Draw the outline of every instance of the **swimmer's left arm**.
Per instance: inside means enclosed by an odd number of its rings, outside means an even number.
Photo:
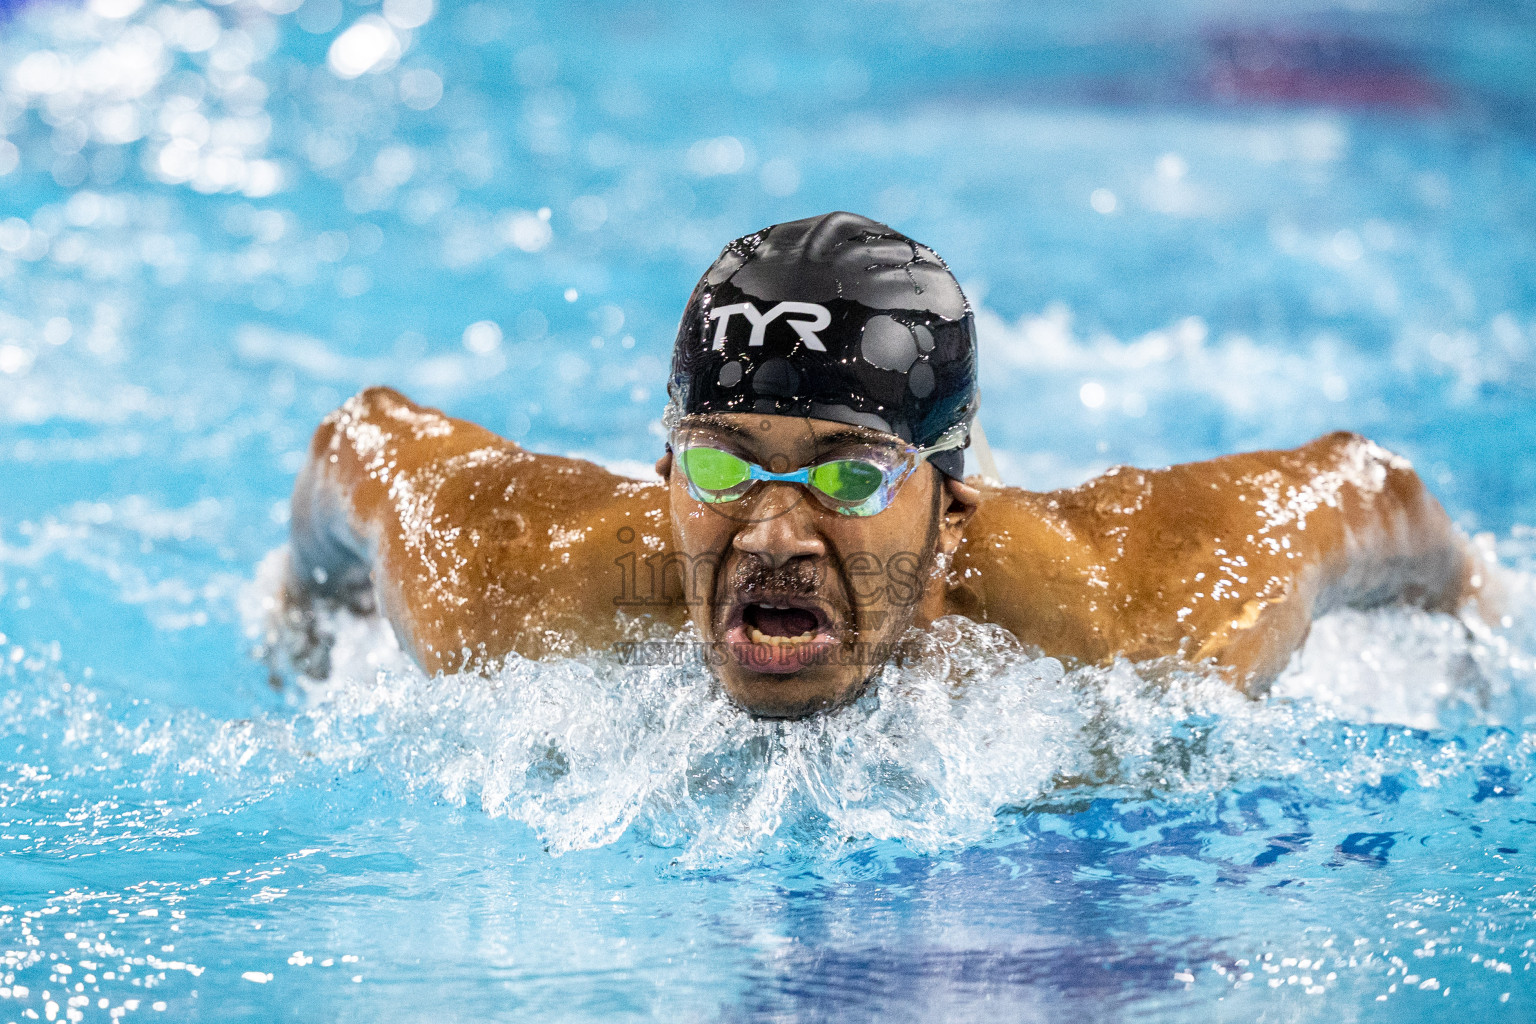
[[[1293,450],[1253,452],[1156,470],[1114,469],[1081,487],[1041,494],[999,488],[984,499],[955,566],[961,575],[957,609],[1004,626],[1025,641],[1071,661],[1093,663],[1124,655],[1135,660],[1173,655],[1192,661],[1215,660],[1249,691],[1262,691],[1305,640],[1313,618],[1334,608],[1374,606],[1399,601],[1451,612],[1488,599],[1488,574],[1445,512],[1407,462],[1356,434],[1335,433]]]
[[[1180,623],[1180,653],[1194,661],[1210,659],[1230,670],[1242,687],[1259,692],[1279,674],[1308,635],[1312,619],[1338,607],[1367,608],[1400,602],[1453,613],[1485,592],[1486,573],[1467,542],[1406,460],[1358,435],[1339,431],[1291,451],[1255,452],[1162,471],[1138,520],[1136,533],[1148,543],[1139,559],[1127,559],[1127,569],[1140,569],[1142,578],[1127,580],[1131,586],[1154,590],[1176,600],[1148,602]],[[1192,546],[1172,580],[1156,538],[1171,535]]]

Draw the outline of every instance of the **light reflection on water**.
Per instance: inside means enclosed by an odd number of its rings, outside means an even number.
[[[1149,26],[1110,6],[794,4],[777,8],[384,3],[94,3],[37,5],[0,25],[0,301],[0,1016],[306,1019],[576,1017],[1168,1019],[1433,1019],[1454,1012],[1524,1020],[1533,1010],[1531,598],[1533,331],[1529,25],[1491,7],[1377,13],[1182,4]],[[726,239],[763,224],[839,206],[886,219],[943,251],[979,305],[987,428],[1013,481],[1054,487],[1118,461],[1163,463],[1353,427],[1407,452],[1468,529],[1489,531],[1509,574],[1511,627],[1475,637],[1447,618],[1385,611],[1326,619],[1272,699],[1249,704],[1199,676],[1149,680],[1127,668],[1073,673],[965,626],[841,716],[789,726],[741,721],[699,672],[638,672],[599,659],[514,665],[490,682],[421,678],[370,623],[344,622],[335,682],[274,693],[245,650],[263,594],[255,566],[284,537],[287,489],[316,420],[361,385],[385,382],[535,446],[637,467],[651,460],[669,335],[693,279]]]

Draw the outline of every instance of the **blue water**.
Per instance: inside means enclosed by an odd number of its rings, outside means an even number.
[[[1536,10],[1503,3],[967,3],[594,4],[97,1],[0,5],[0,1019],[393,1021],[509,1019],[1523,1021],[1536,1016],[1536,575],[1536,31]],[[983,420],[1011,483],[1061,487],[1115,463],[1163,464],[1355,428],[1410,456],[1458,521],[1501,564],[1508,620],[1492,629],[1399,609],[1326,618],[1269,699],[1250,703],[1197,673],[1167,677],[1129,666],[1066,673],[989,630],[950,621],[857,707],[807,723],[753,723],[723,703],[701,671],[626,669],[603,657],[510,665],[494,679],[423,678],[375,621],[339,619],[335,677],[274,687],[255,657],[293,476],[317,419],[361,386],[384,382],[541,450],[582,454],[637,473],[653,458],[669,340],[692,282],[728,238],[833,207],[880,217],[943,252],[975,301],[983,337]]]

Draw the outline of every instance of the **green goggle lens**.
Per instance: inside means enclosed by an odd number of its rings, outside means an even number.
[[[824,463],[813,467],[810,473],[810,483],[817,489],[840,502],[857,503],[864,501],[879,490],[885,480],[878,466],[860,460],[844,459]]]
[[[725,491],[737,486],[749,479],[750,467],[746,461],[725,451],[709,447],[695,447],[684,450],[679,457],[683,471],[696,486],[706,491]]]

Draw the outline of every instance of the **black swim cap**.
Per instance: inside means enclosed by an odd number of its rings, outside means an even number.
[[[680,325],[673,354],[668,393],[680,414],[741,412],[818,418],[880,430],[918,446],[929,446],[957,425],[970,423],[977,406],[976,337],[973,314],[955,278],[937,253],[886,226],[848,212],[835,213],[777,225],[731,242],[695,287]],[[937,469],[958,480],[963,474],[963,451],[956,449],[930,457]]]

